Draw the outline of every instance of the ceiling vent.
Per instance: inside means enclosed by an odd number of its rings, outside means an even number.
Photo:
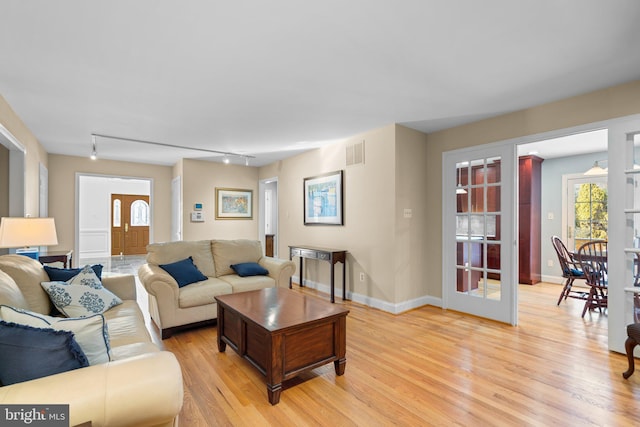
[[[346,165],[348,166],[360,164],[364,164],[365,141],[363,141],[346,147]]]

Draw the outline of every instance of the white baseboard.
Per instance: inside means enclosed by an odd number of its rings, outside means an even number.
[[[427,305],[442,307],[442,299],[440,298],[425,296],[406,301],[399,303],[392,303],[365,295],[347,291],[347,299],[370,307],[394,314],[399,314],[403,312]],[[318,291],[330,295],[330,286],[310,280],[304,279],[304,286]],[[342,298],[342,287],[336,287],[335,292],[335,299]],[[300,284],[299,277],[293,276],[293,281]]]

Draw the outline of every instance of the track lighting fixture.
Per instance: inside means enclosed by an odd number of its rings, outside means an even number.
[[[97,158],[97,149],[95,135],[92,135],[92,152],[90,157],[92,160],[96,160]]]
[[[229,165],[231,157],[245,158],[245,166],[249,166],[249,159],[255,157],[250,155],[215,150],[203,148],[190,147],[170,144],[157,142],[134,139],[130,138],[113,136],[101,134],[91,134],[92,138],[92,144],[93,150],[91,156],[92,159],[97,158],[96,137],[126,141],[138,143],[173,148],[184,150],[191,150],[216,154],[223,155],[223,162]]]

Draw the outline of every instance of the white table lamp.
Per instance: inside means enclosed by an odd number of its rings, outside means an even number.
[[[54,218],[18,217],[2,217],[0,223],[0,248],[20,248],[16,252],[38,259],[38,246],[50,246],[58,244]]]

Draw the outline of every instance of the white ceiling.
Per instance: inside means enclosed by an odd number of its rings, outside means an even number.
[[[426,133],[634,80],[640,79],[640,2],[633,0],[401,0],[302,1],[122,0],[100,2],[81,0],[3,0],[0,13],[0,92],[49,153],[89,156],[92,133],[250,155],[252,166],[262,165],[321,145],[393,123],[400,123]],[[103,158],[170,164],[182,157],[221,160],[208,153],[98,138],[98,155]]]

